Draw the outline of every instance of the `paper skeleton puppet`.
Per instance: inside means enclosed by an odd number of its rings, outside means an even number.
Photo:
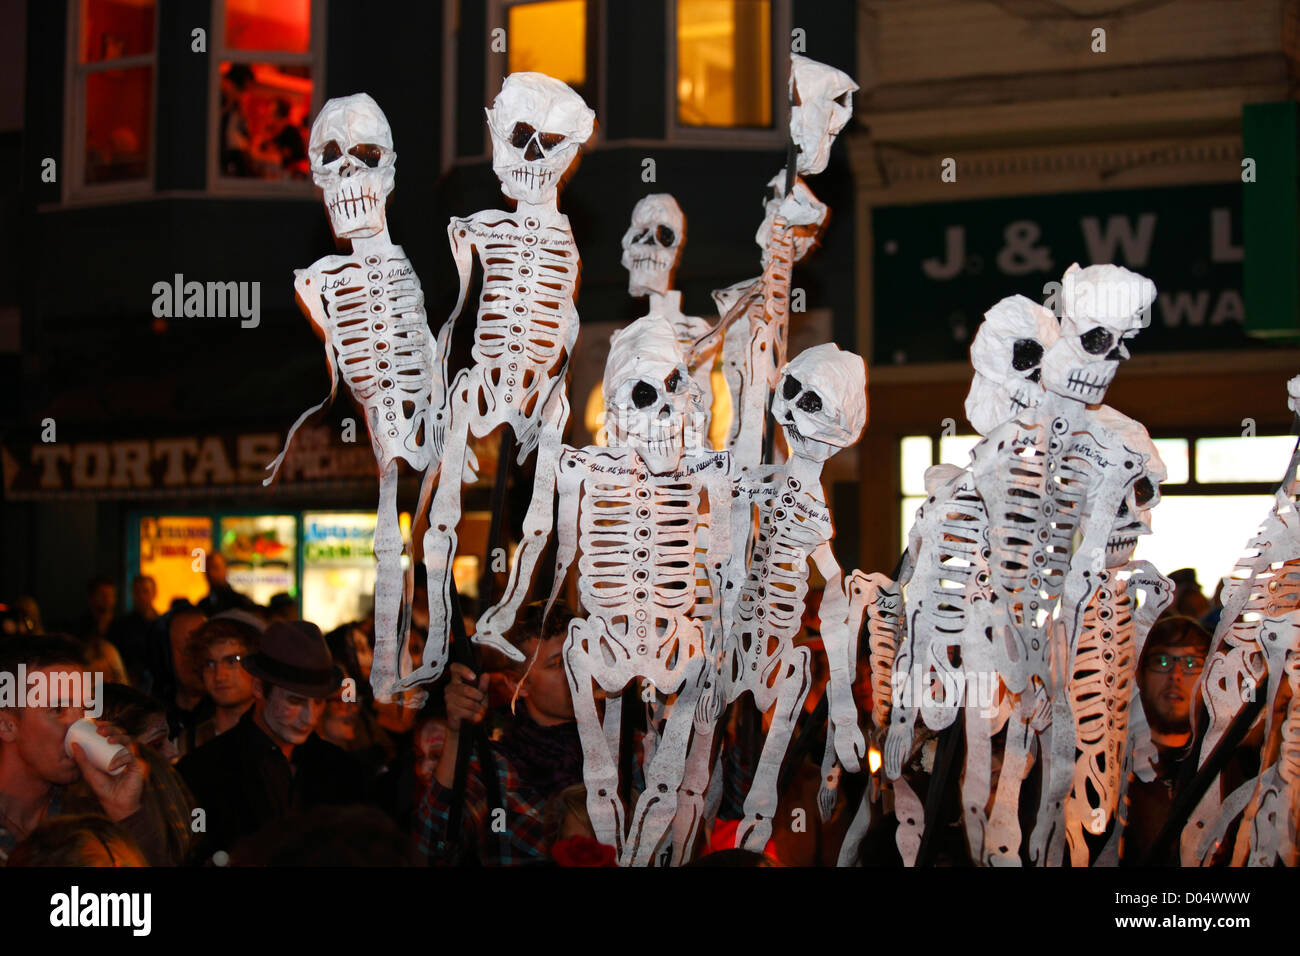
[[[971,471],[988,516],[990,617],[984,629],[997,673],[1012,699],[1004,761],[984,843],[1002,864],[1019,862],[1018,787],[1028,769],[1032,745],[1037,741],[1044,770],[1043,796],[1056,796],[1074,767],[1073,728],[1065,685],[1088,601],[1105,566],[1105,546],[1122,503],[1144,472],[1142,458],[1089,407],[1099,405],[1120,363],[1129,357],[1125,341],[1145,326],[1156,290],[1149,280],[1116,266],[1073,267],[1065,274],[1060,334],[1043,355],[1041,371],[1043,402],[992,430],[973,451]],[[1063,849],[1054,805],[1041,812],[1028,846],[1030,860],[1041,865]]]
[[[749,692],[759,713],[774,712],[744,807],[745,817],[737,831],[736,846],[761,851],[771,835],[778,797],[778,773],[811,681],[809,649],[793,645],[803,620],[809,560],[827,580],[821,610],[822,634],[830,668],[830,730],[840,762],[855,773],[866,749],[851,690],[856,670],[857,631],[848,629],[849,605],[840,568],[830,548],[832,525],[820,478],[825,461],[859,439],[867,419],[866,368],[862,358],[828,343],[804,351],[782,370],[772,410],[790,449],[789,460],[762,478],[741,483],[741,501],[752,499],[758,510],[758,526],[746,569],[743,542],[738,539],[728,588],[739,596],[723,606],[725,634],[715,680],[729,704]],[[688,790],[698,790],[706,783],[713,732],[712,720],[701,720],[688,762]],[[694,844],[694,831],[680,826],[674,836],[674,848],[683,850]]]
[[[578,553],[578,591],[585,618],[572,621],[563,653],[583,749],[588,812],[599,841],[615,847],[622,865],[647,865],[655,860],[677,812],[689,740],[700,695],[713,689],[704,671],[719,625],[718,597],[729,559],[733,476],[728,455],[685,445],[687,416],[698,412],[698,395],[671,325],[661,316],[646,316],[613,335],[603,383],[609,446],[579,449],[560,445],[557,432],[546,432],[542,443],[553,442],[559,463],[554,489],[559,501],[558,547],[552,602]],[[597,687],[609,701],[636,680],[649,682],[657,694],[674,697],[665,728],[644,768],[645,787],[626,829],[618,786],[616,708],[607,706],[603,724],[596,704]],[[708,580],[712,603],[705,616],[698,604],[697,581],[703,574]],[[705,785],[682,798],[700,814]]]
[[[988,599],[988,517],[970,470],[941,464],[926,471],[927,499],[918,510],[900,572],[898,585],[906,595],[905,620],[900,629],[900,646],[893,660],[891,725],[884,750],[886,776],[897,779],[912,751],[917,718],[935,731],[950,725],[964,701],[968,684],[985,699],[963,709],[968,746],[963,803],[973,859],[978,859],[988,783],[989,738],[1006,718],[992,706],[998,693],[988,643],[981,632]],[[983,435],[1043,401],[1040,366],[1044,354],[1057,338],[1058,321],[1050,311],[1022,296],[1002,300],[987,312],[971,346],[974,375],[965,405],[968,418]]]
[[[1265,723],[1264,771],[1229,794],[1222,794],[1220,780],[1213,781],[1192,813],[1182,833],[1180,851],[1182,866],[1197,866],[1210,862],[1234,819],[1243,817],[1232,858],[1233,865],[1272,865],[1276,857],[1289,865],[1297,865],[1297,817],[1300,813],[1297,773],[1300,757],[1300,713],[1297,709],[1296,680],[1300,649],[1295,645],[1300,589],[1300,450],[1297,446],[1265,521],[1248,545],[1222,592],[1223,611],[1195,694],[1205,705],[1207,713],[1199,760],[1203,767],[1244,706],[1264,694],[1268,695],[1256,721]],[[1288,382],[1288,407],[1295,412],[1300,404],[1300,379]],[[1280,694],[1285,686],[1293,695],[1284,713],[1279,714]]]
[[[1137,670],[1148,631],[1173,599],[1173,583],[1148,563],[1131,560],[1140,536],[1151,533],[1151,515],[1160,499],[1159,488],[1168,473],[1144,427],[1105,405],[1096,412],[1110,430],[1122,435],[1126,446],[1143,457],[1145,474],[1134,483],[1115,518],[1106,546],[1104,569],[1097,574],[1096,586],[1084,613],[1067,688],[1075,736],[1075,758],[1072,780],[1055,774],[1057,791],[1049,794],[1039,812],[1055,813],[1062,792],[1069,788],[1064,807],[1064,831],[1074,868],[1089,865],[1091,855],[1083,833],[1102,835],[1121,808],[1130,772],[1147,781],[1154,778],[1156,754],[1140,699]],[[1113,836],[1120,836],[1122,818]]]
[[[424,540],[424,554],[429,576],[429,634],[421,666],[403,681],[405,686],[437,679],[447,660],[451,575],[461,511],[461,482],[467,463],[469,437],[484,437],[504,424],[518,440],[520,462],[536,448],[543,434],[561,435],[569,414],[563,377],[578,334],[578,315],[574,304],[580,261],[567,217],[558,212],[557,197],[562,181],[594,129],[594,114],[570,87],[538,72],[509,74],[486,116],[493,146],[493,169],[506,196],[516,202],[514,211],[483,211],[449,222],[448,236],[460,279],[460,295],[455,309],[437,338],[444,355],[468,290],[473,255],[476,250],[484,273],[472,349],[473,366],[456,375],[434,427],[445,428],[446,450]],[[512,623],[538,557],[542,525],[549,526],[552,501],[547,495],[534,494],[524,520],[524,536],[500,606],[481,617],[473,639],[518,660],[520,655],[502,636]],[[555,460],[543,453],[536,462],[537,487],[551,488]]]
[[[667,319],[674,329],[693,378],[701,393],[700,403],[704,411],[704,419],[691,425],[707,437],[712,397],[711,373],[717,348],[696,351],[696,342],[705,337],[712,328],[707,321],[699,317],[683,315],[681,311],[681,292],[673,289],[673,277],[680,262],[686,231],[685,218],[676,200],[669,194],[650,194],[641,199],[633,209],[631,223],[622,239],[622,266],[629,271],[629,294],[635,297],[649,296],[650,315],[660,315]]]
[[[762,250],[763,275],[714,293],[721,315],[716,334],[724,334],[723,365],[734,414],[726,445],[742,469],[753,469],[762,458],[767,402],[786,359],[792,267],[814,247],[826,222],[827,207],[818,201],[801,177],[824,171],[835,138],[852,115],[852,93],[859,88],[845,73],[794,53],[791,58],[789,89],[791,107],[790,132],[796,158],[795,170],[784,169],[769,181],[764,218],[754,239]]]
[[[373,549],[378,561],[374,600],[376,643],[370,681],[378,700],[390,700],[401,670],[408,669],[405,639],[409,623],[410,579],[404,584],[401,563],[402,543],[397,510],[398,460],[404,461],[417,472],[431,472],[441,453],[430,410],[443,402],[443,367],[428,330],[420,281],[402,249],[389,239],[385,207],[394,185],[396,156],[390,126],[374,99],[363,93],[327,101],[312,126],[308,150],[314,182],[320,187],[335,239],[351,241],[351,253],[328,256],[295,273],[295,289],[300,306],[325,344],[331,382],[329,398],[302,414],[290,429],[283,451],[271,464],[267,485],[274,479],[298,427],[333,400],[340,375],[364,416],[379,469],[380,495]]]

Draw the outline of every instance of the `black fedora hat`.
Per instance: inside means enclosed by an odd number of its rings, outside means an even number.
[[[242,659],[243,666],[250,674],[266,682],[307,697],[320,698],[329,697],[341,686],[343,670],[335,664],[321,631],[316,625],[305,621],[275,621],[267,627],[261,638],[258,652]]]

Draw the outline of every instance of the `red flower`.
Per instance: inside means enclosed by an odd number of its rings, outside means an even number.
[[[565,867],[612,867],[617,865],[614,848],[584,836],[574,836],[555,842],[550,853],[558,865]]]

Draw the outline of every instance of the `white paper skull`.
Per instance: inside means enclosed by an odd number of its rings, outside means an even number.
[[[857,441],[867,421],[866,365],[863,359],[855,353],[842,350],[832,342],[804,350],[783,368],[772,402],[772,416],[782,428],[791,454],[817,461],[825,461],[839,450]]]
[[[790,134],[798,152],[797,164],[800,175],[819,174],[826,168],[834,139],[852,117],[852,95],[859,87],[848,75],[839,70],[797,54],[792,54],[789,87],[791,107]]]
[[[1043,358],[1042,381],[1045,388],[1063,396],[1091,405],[1100,404],[1122,361],[1130,357],[1125,340],[1133,337],[1150,322],[1149,309],[1156,296],[1155,284],[1150,280],[1119,266],[1099,265],[1081,269],[1076,262],[1065,272],[1062,293],[1062,317],[1059,337]]]
[[[1097,410],[1097,417],[1102,424],[1121,437],[1125,448],[1145,458],[1143,473],[1129,488],[1112,527],[1106,546],[1105,566],[1109,568],[1121,567],[1132,559],[1139,537],[1152,532],[1152,512],[1161,500],[1160,487],[1167,477],[1167,469],[1148,433],[1140,424],[1105,405]]]
[[[1050,310],[1024,296],[1016,295],[1001,300],[988,311],[974,338],[970,352],[975,373],[965,404],[968,419],[979,434],[986,435],[999,425],[1041,403],[1044,393],[1040,380],[1043,357],[1058,337],[1058,321]]]
[[[794,249],[794,261],[800,261],[816,244],[827,219],[828,207],[819,201],[802,180],[797,178],[789,197],[784,193],[786,174],[784,170],[768,181],[764,202],[765,216],[755,235],[755,241],[763,251],[763,263],[766,268],[769,239],[773,223],[778,213],[784,218],[792,234]]]
[[[578,94],[560,81],[541,73],[524,72],[508,75],[491,108],[485,111],[493,146],[493,169],[506,195],[514,200],[535,204],[555,202],[560,183],[577,156],[579,149],[593,134],[595,115]]]
[[[651,194],[641,199],[633,209],[631,223],[620,242],[623,250],[621,263],[629,273],[629,295],[640,297],[653,293],[664,295],[670,289],[672,276],[680,257],[685,231],[684,215],[674,197],[669,194]]]
[[[327,100],[312,126],[308,149],[314,183],[323,190],[323,197],[335,237],[339,239],[364,238],[379,234],[385,227],[386,201],[394,186],[396,156],[390,127],[382,110],[367,93]]]
[[[694,422],[702,416],[699,388],[691,378],[673,327],[663,316],[649,315],[612,334],[603,383],[606,411],[605,429],[611,447],[627,447],[635,450],[653,474],[664,474],[675,470],[688,443],[687,425],[692,435],[699,431]]]

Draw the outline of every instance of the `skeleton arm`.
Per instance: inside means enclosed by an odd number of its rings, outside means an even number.
[[[450,393],[448,389],[449,374],[448,367],[450,343],[455,323],[463,308],[469,290],[473,251],[472,241],[464,237],[472,234],[465,226],[472,220],[452,218],[448,226],[448,239],[458,275],[459,293],[455,307],[437,335],[432,358],[433,379],[431,387],[431,402],[432,414],[430,434],[434,462],[440,462],[450,415]]]
[[[272,483],[288,451],[296,431],[311,416],[331,404],[336,394],[339,378],[333,344],[329,335],[329,321],[321,302],[319,292],[321,275],[317,263],[305,270],[295,270],[295,290],[299,305],[309,319],[314,329],[324,342],[330,377],[330,392],[325,400],[302,413],[289,430],[282,451],[266,468],[272,473],[263,480],[263,485],[268,486]]]
[[[578,530],[579,508],[582,485],[588,474],[586,456],[577,450],[565,447],[560,456],[554,487],[558,498],[558,547],[556,556],[553,583],[543,617],[544,622],[557,599],[569,569],[576,555]]]
[[[842,573],[828,541],[823,541],[810,556],[826,580],[821,613],[823,641],[830,669],[828,691],[830,720],[835,739],[835,749],[840,762],[849,772],[856,773],[860,767],[859,760],[866,754],[866,742],[858,726],[857,714],[852,695],[852,685],[856,672],[857,634],[848,631],[849,602],[842,586]]]

